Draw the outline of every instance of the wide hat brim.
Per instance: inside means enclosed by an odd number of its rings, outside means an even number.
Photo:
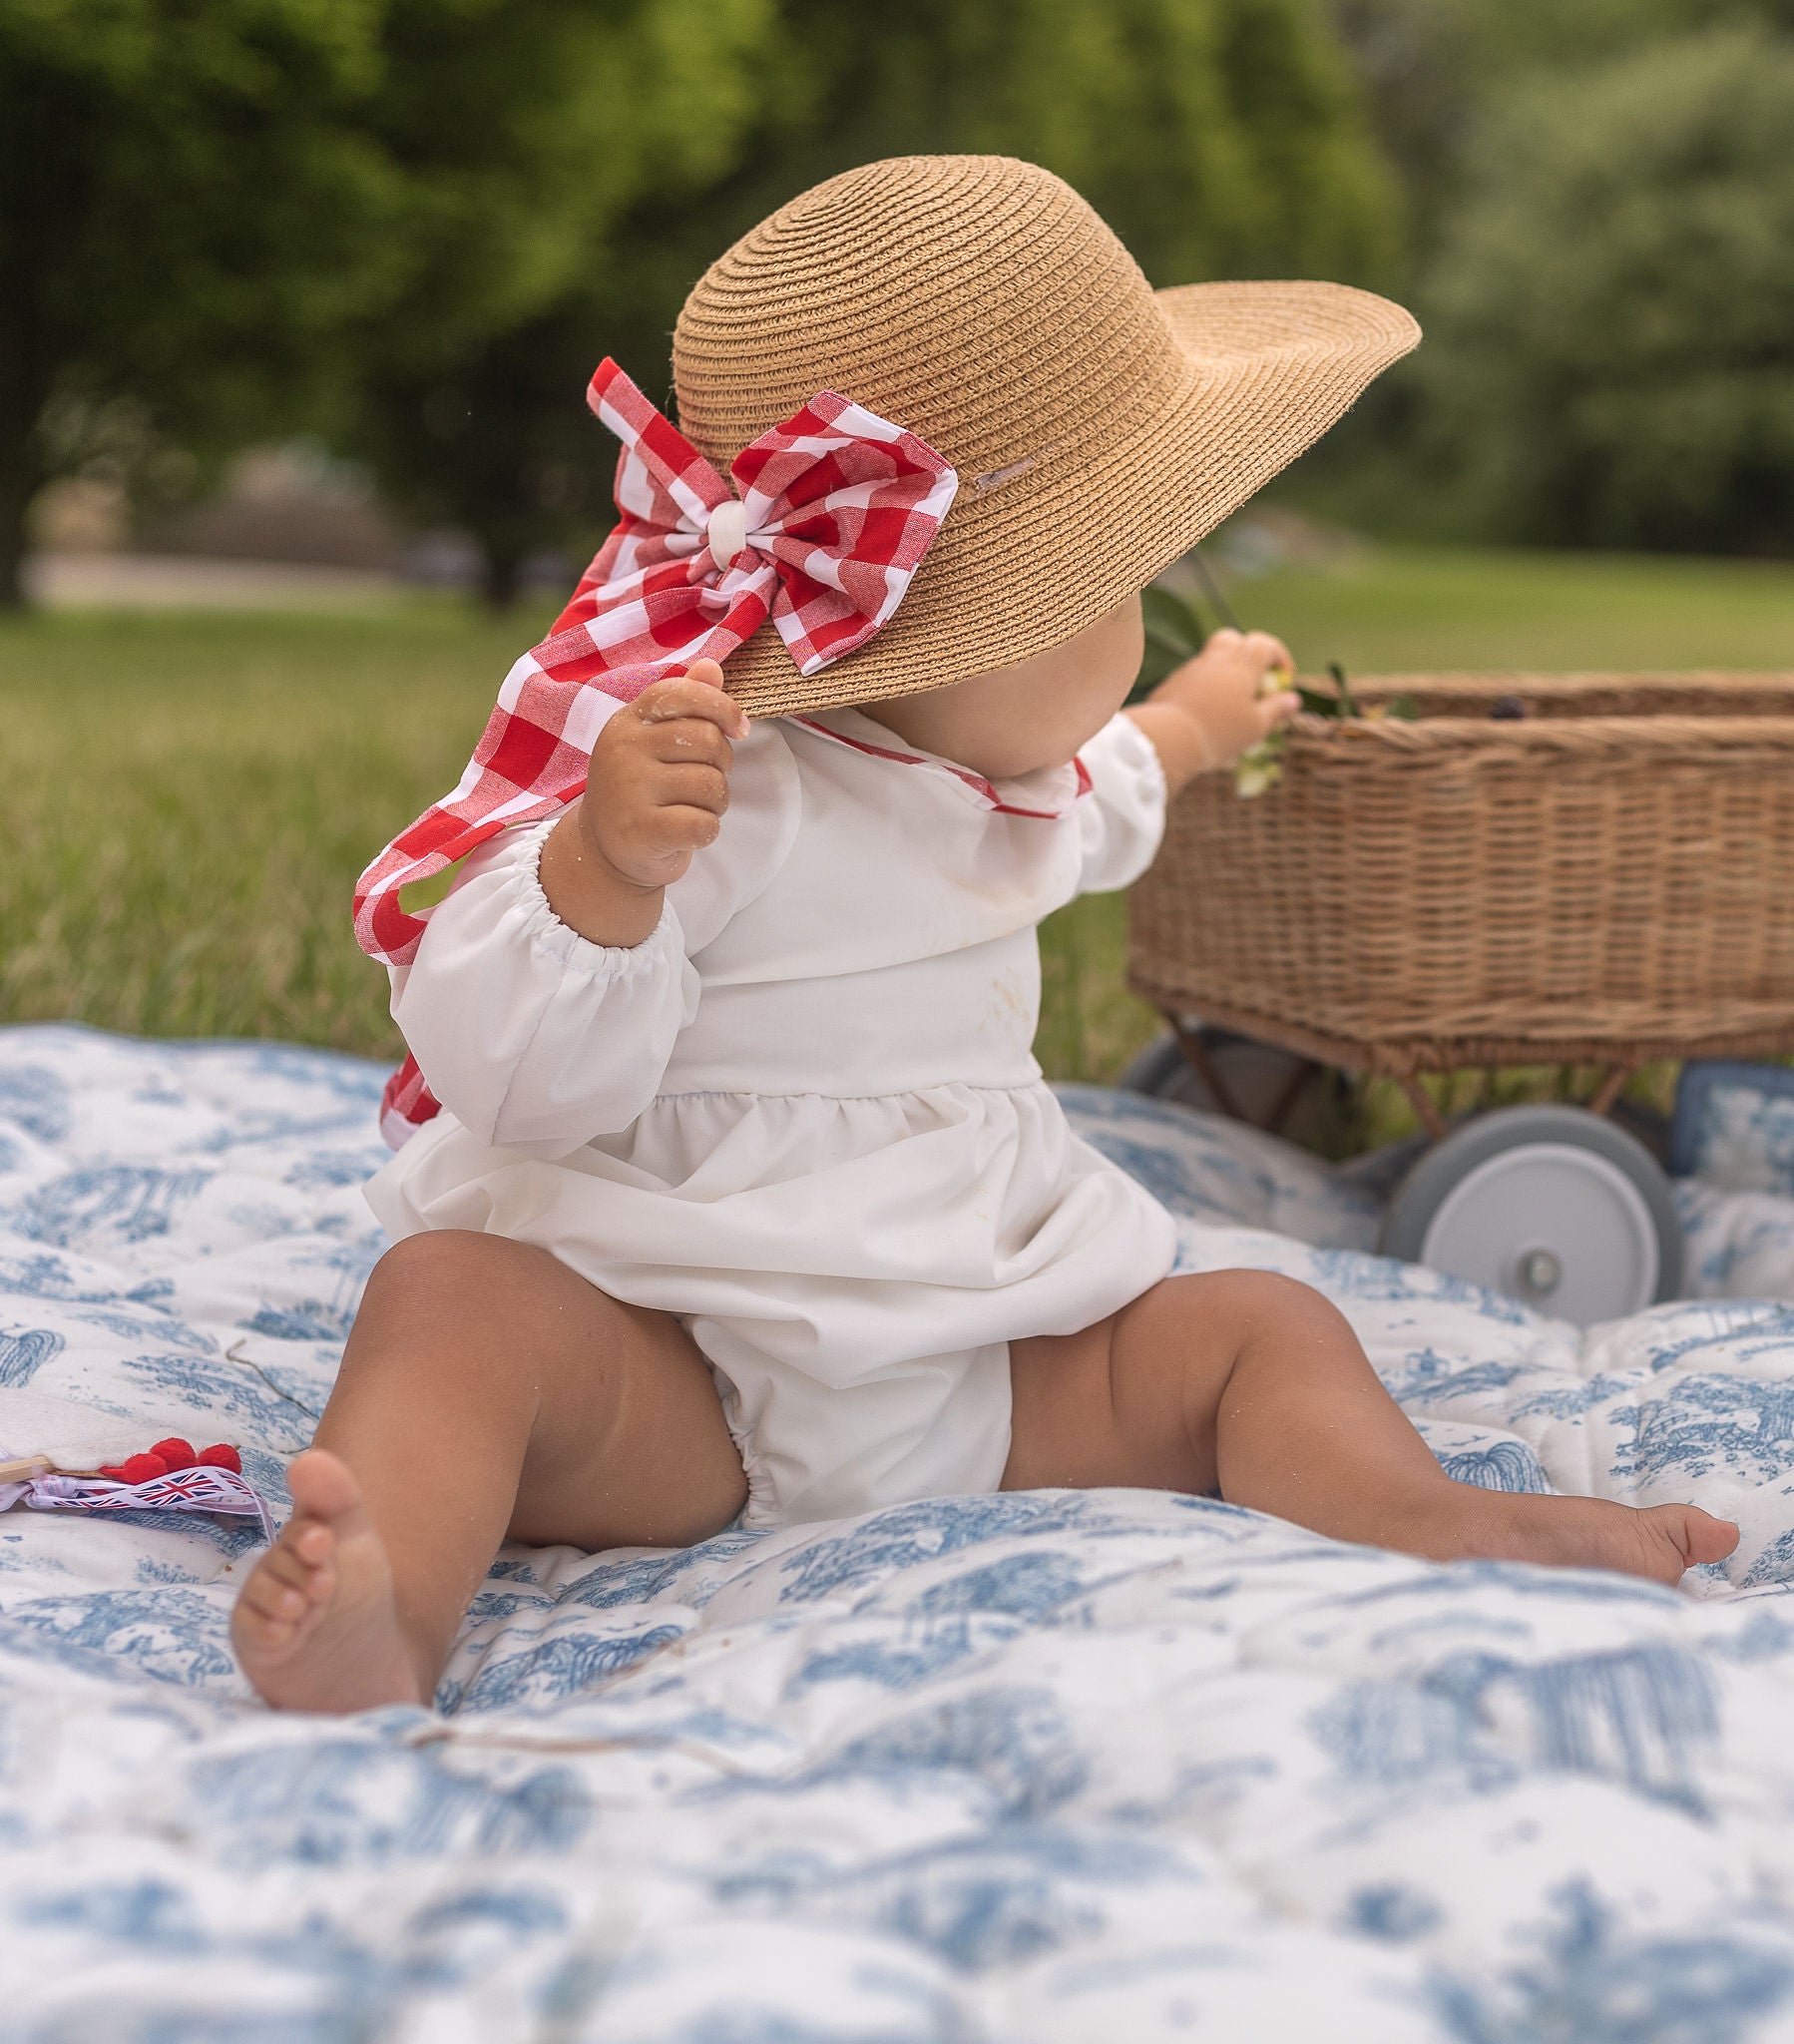
[[[925,692],[1028,659],[1090,627],[1190,549],[1331,427],[1378,374],[1417,345],[1421,328],[1403,307],[1372,293],[1331,282],[1200,282],[1153,293],[1174,341],[1176,367],[1149,389],[1117,390],[1100,429],[1078,448],[1043,447],[1014,474],[961,475],[959,492],[899,611],[866,646],[810,677],[798,675],[775,632],[765,627],[725,663],[725,687],[751,715],[771,716]]]

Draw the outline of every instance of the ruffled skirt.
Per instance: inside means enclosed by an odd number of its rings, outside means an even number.
[[[630,1128],[552,1162],[481,1144],[446,1112],[411,1140],[368,1186],[369,1205],[394,1237],[445,1227],[494,1233],[544,1248],[613,1296],[679,1315],[713,1367],[751,1485],[746,1524],[763,1525],[846,1515],[905,1499],[995,1489],[1008,1456],[1010,1411],[1007,1343],[1029,1335],[1077,1332],[1125,1304],[1169,1272],[1175,1250],[1171,1219],[1143,1189],[1071,1134],[1052,1091],[1039,1082],[1008,1089],[949,1084],[910,1093],[862,1097],[699,1093],[664,1095]]]

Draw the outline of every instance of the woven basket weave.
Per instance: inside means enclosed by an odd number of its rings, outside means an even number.
[[[1794,675],[1395,676],[1354,685],[1367,704],[1405,693],[1418,700],[1417,722],[1295,720],[1282,781],[1259,799],[1240,800],[1227,773],[1200,775],[1172,804],[1163,849],[1130,895],[1129,984],[1168,1013],[1198,1015],[1342,1067],[1396,1076],[1476,1065],[1569,1062],[1638,1063],[1650,1058],[1794,1052]],[[1525,721],[1490,721],[1490,707],[1503,695],[1526,702]]]

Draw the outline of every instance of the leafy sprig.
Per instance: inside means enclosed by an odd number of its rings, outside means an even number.
[[[1144,649],[1139,672],[1127,701],[1142,701],[1176,668],[1203,651],[1210,629],[1193,602],[1155,583],[1142,590]],[[1328,666],[1334,689],[1326,692],[1296,682],[1289,669],[1273,669],[1263,678],[1262,693],[1269,696],[1294,687],[1305,713],[1335,722],[1374,721],[1390,718],[1411,722],[1419,713],[1414,698],[1402,696],[1367,710],[1358,700],[1343,666],[1336,662]],[[1254,798],[1274,786],[1281,776],[1289,734],[1282,726],[1248,748],[1235,765],[1235,789],[1242,798]]]

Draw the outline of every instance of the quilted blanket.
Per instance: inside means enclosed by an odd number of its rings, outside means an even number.
[[[1739,2044],[1794,2037],[1794,1206],[1773,1192],[1681,1187],[1701,1298],[1584,1332],[1368,1251],[1377,1211],[1367,1188],[1265,1138],[1122,1095],[1070,1092],[1078,1124],[1180,1215],[1186,1268],[1255,1264],[1303,1276],[1337,1299],[1448,1470],[1468,1483],[1697,1501],[1742,1523],[1738,1555],[1671,1590],[1602,1574],[1421,1561],[1339,1545],[1216,1501],[1120,1490],[935,1501],[770,1535],[727,1534],[686,1553],[507,1549],[494,1563],[432,1710],[390,1709],[339,1722],[274,1717],[248,1696],[226,1652],[225,1615],[260,1535],[243,1520],[0,1514],[0,2035],[67,2044],[338,2043],[460,2044],[1054,2044],[1054,2040],[1360,2040],[1368,2044]],[[0,1449],[77,1407],[139,1435],[237,1440],[248,1476],[279,1500],[284,1458],[306,1442],[378,1241],[357,1189],[378,1156],[373,1066],[269,1045],[157,1046],[53,1027],[0,1032]]]

